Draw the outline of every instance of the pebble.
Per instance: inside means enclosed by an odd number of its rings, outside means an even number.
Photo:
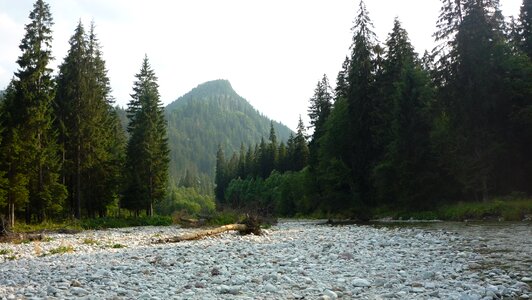
[[[469,226],[464,229],[429,229],[410,225],[406,227],[341,226],[333,227],[318,225],[316,221],[285,220],[270,228],[266,236],[240,236],[235,233],[228,233],[196,241],[162,245],[153,245],[151,240],[174,236],[195,230],[176,227],[150,227],[88,231],[73,235],[51,234],[50,241],[38,244],[43,254],[64,245],[72,245],[75,251],[61,255],[36,256],[33,244],[0,244],[0,249],[5,249],[17,257],[14,261],[0,255],[0,299],[49,298],[126,299],[346,299],[529,299],[531,278],[526,259],[532,255],[526,241],[532,240],[532,232],[525,226],[513,225],[497,234],[486,233],[485,230],[500,230],[491,226],[476,232],[482,226]],[[516,261],[513,271],[506,269],[507,264]],[[117,243],[127,247],[116,249],[112,248]],[[517,249],[514,251],[491,251],[499,249]],[[85,243],[90,238],[98,243]],[[496,268],[487,266],[506,266]]]
[[[371,284],[368,280],[359,278],[355,278],[352,282],[353,286],[358,287],[369,287]]]

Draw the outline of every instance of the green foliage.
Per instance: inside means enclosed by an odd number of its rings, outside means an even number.
[[[230,224],[234,224],[244,219],[244,215],[240,212],[233,210],[227,210],[217,211],[208,219],[207,224],[207,225],[214,226],[220,226]]]
[[[155,205],[155,211],[161,215],[170,215],[175,212],[185,212],[190,215],[207,214],[211,214],[215,209],[214,197],[211,195],[202,195],[194,188],[179,187],[171,189],[165,199]]]
[[[438,217],[443,220],[463,221],[464,220],[497,220],[500,218],[507,221],[522,221],[526,215],[532,214],[532,199],[516,199],[512,200],[506,199],[497,199],[485,203],[479,202],[462,202],[455,204],[442,207],[438,213]]]
[[[12,253],[12,250],[10,249],[0,249],[0,255],[4,255],[2,256],[8,255]]]
[[[144,226],[167,226],[172,225],[172,218],[169,216],[142,216],[140,217],[128,217],[116,218],[108,217],[88,219],[81,219],[79,222],[79,226],[84,229],[96,229],[119,228],[133,227]]]
[[[60,132],[59,141],[62,145],[63,169],[63,179],[68,185],[71,208],[77,218],[81,217],[82,207],[91,218],[97,213],[101,216],[106,215],[106,206],[112,202],[117,196],[119,191],[119,177],[123,166],[125,141],[124,134],[112,104],[109,81],[99,45],[92,25],[90,31],[87,35],[80,21],[69,43],[71,47],[63,63],[59,68],[57,91],[55,101],[56,125]]]
[[[51,216],[55,216],[61,212],[66,194],[66,189],[59,181],[60,163],[58,153],[57,135],[53,125],[53,111],[54,85],[52,77],[52,71],[48,66],[52,58],[51,50],[53,22],[49,6],[42,0],[37,0],[29,17],[30,21],[25,28],[26,32],[19,46],[22,52],[17,61],[19,66],[12,83],[12,91],[6,98],[3,104],[2,121],[3,132],[2,145],[3,165],[2,170],[7,171],[8,182],[6,187],[8,202],[8,217],[13,224],[16,210],[21,210],[24,204],[26,212],[26,221],[42,221]]]
[[[168,135],[171,152],[170,176],[175,183],[185,176],[187,171],[195,173],[200,181],[199,191],[203,194],[212,193],[216,164],[216,155],[220,145],[229,160],[231,154],[239,151],[242,144],[246,145],[258,143],[260,139],[269,137],[271,126],[275,129],[278,141],[286,141],[291,131],[285,126],[279,123],[271,121],[257,111],[244,99],[235,92],[227,80],[217,80],[204,83],[195,88],[166,107],[166,116],[168,120]]]
[[[75,250],[72,245],[68,245],[64,246],[60,246],[56,248],[49,250],[49,254],[53,255],[56,254],[62,254],[71,253],[75,251]]]
[[[122,206],[138,213],[141,209],[145,209],[148,216],[153,215],[153,205],[165,199],[168,183],[168,167],[170,161],[167,134],[167,125],[158,90],[157,78],[152,70],[146,55],[143,61],[141,69],[134,84],[132,98],[128,106],[128,116],[129,120],[128,129],[130,136],[127,146],[126,173],[126,186]]]
[[[296,212],[307,213],[312,212],[315,208],[306,194],[308,187],[308,171],[304,170],[299,172],[287,172],[283,174],[276,171],[272,172],[270,176],[264,180],[260,177],[256,178],[250,178],[243,180],[239,178],[232,180],[227,188],[226,197],[225,201],[230,207],[260,215],[269,215],[294,216]]]
[[[88,245],[98,245],[99,243],[98,241],[92,238],[85,238],[82,242],[83,244]]]

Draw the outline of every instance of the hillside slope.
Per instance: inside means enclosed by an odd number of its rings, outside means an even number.
[[[271,120],[261,114],[244,99],[235,92],[228,80],[216,80],[201,84],[166,107],[166,114],[168,122],[168,135],[171,152],[170,176],[177,183],[188,173],[199,181],[203,191],[211,188],[215,171],[216,154],[218,145],[222,145],[228,160],[233,152],[239,151],[242,142],[245,146],[258,143],[263,136],[266,140],[269,135]],[[291,132],[289,128],[277,122],[273,122],[279,140],[286,141]]]

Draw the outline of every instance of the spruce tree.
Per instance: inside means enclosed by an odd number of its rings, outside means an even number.
[[[385,101],[390,109],[389,119],[386,123],[390,129],[390,133],[383,145],[385,149],[381,160],[373,172],[377,192],[381,201],[387,204],[394,204],[399,208],[418,209],[422,208],[430,209],[430,197],[435,194],[435,167],[431,151],[430,138],[431,120],[428,108],[433,99],[434,95],[427,73],[423,70],[410,42],[407,33],[401,26],[400,22],[396,18],[393,29],[386,43],[387,49],[381,85],[384,89]]]
[[[42,221],[50,215],[56,214],[61,211],[66,194],[65,188],[59,181],[60,161],[58,155],[57,134],[52,125],[54,85],[49,64],[53,58],[51,54],[52,30],[53,22],[49,6],[42,0],[37,0],[29,16],[31,22],[25,26],[26,32],[19,47],[22,53],[17,61],[19,68],[15,74],[14,85],[14,94],[11,100],[6,102],[4,113],[4,124],[11,129],[5,131],[8,138],[4,140],[4,145],[17,154],[5,162],[9,166],[8,177],[11,184],[11,190],[16,189],[17,198],[23,198],[19,202],[26,203],[26,223],[33,220]]]
[[[126,190],[123,203],[125,207],[138,213],[141,209],[145,209],[148,216],[153,216],[153,205],[165,197],[168,180],[169,151],[168,147],[166,121],[164,117],[164,112],[158,90],[157,78],[149,63],[147,56],[145,56],[140,71],[136,76],[137,80],[134,82],[132,98],[128,106],[128,115],[129,121],[128,130],[130,137],[127,146],[126,168],[127,176]]]
[[[310,128],[314,129],[313,135],[309,144],[309,152],[310,150],[309,163],[311,169],[317,167],[318,162],[319,142],[325,131],[325,123],[332,109],[332,96],[330,92],[331,88],[326,75],[324,73],[322,80],[318,83],[313,96],[310,100],[310,105],[308,112],[310,119]]]
[[[299,118],[296,135],[293,140],[293,151],[291,159],[293,163],[292,171],[299,171],[308,166],[309,156],[310,155],[307,140],[305,127],[303,122],[301,116]]]
[[[96,213],[100,215],[105,215],[107,205],[117,197],[119,183],[118,176],[122,166],[124,146],[124,137],[110,94],[110,84],[98,41],[92,24],[89,34],[86,34],[83,26],[80,21],[70,41],[71,47],[59,71],[56,101],[56,118],[60,132],[60,141],[62,145],[64,166],[63,174],[65,182],[69,188],[71,208],[75,217],[80,218],[83,206],[90,217],[94,217]]]
[[[63,169],[63,181],[68,186],[71,210],[76,218],[81,218],[81,186],[83,179],[81,178],[82,168],[82,156],[86,150],[84,146],[88,139],[84,136],[86,123],[84,122],[86,115],[87,108],[88,80],[87,75],[88,71],[87,56],[87,48],[84,27],[80,21],[75,30],[74,34],[69,41],[70,49],[64,62],[59,68],[59,74],[57,80],[57,91],[55,100],[56,106],[56,118],[58,122],[59,132],[59,140],[62,146]]]
[[[375,35],[372,31],[372,26],[365,4],[361,1],[353,29],[354,35],[348,76],[349,88],[347,101],[349,116],[349,126],[348,135],[350,151],[349,162],[345,163],[350,167],[355,188],[353,200],[358,202],[362,212],[365,206],[370,205],[372,201],[371,183],[369,181],[371,169],[375,162],[375,153],[376,153],[373,129],[378,120],[375,115],[377,106],[375,99],[375,71],[374,52],[376,41]]]
[[[520,12],[518,22],[518,29],[519,45],[522,51],[527,54],[532,61],[532,0],[523,0],[522,7],[521,5]]]
[[[227,169],[224,152],[220,144],[216,155],[216,164],[215,187],[215,197],[219,204],[223,204],[225,199],[225,190],[229,181],[226,179],[228,178],[226,169]],[[250,155],[248,155],[248,163],[250,165],[249,160]]]

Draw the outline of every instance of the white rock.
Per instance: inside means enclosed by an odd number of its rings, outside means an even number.
[[[264,287],[264,289],[266,292],[275,293],[278,291],[278,288],[272,285],[271,283],[267,283]]]
[[[323,294],[326,296],[327,296],[331,299],[337,299],[338,297],[338,295],[333,291],[326,289],[328,290],[325,290]]]
[[[353,286],[358,287],[367,287],[371,286],[371,283],[366,279],[359,278],[355,278],[352,282]]]

